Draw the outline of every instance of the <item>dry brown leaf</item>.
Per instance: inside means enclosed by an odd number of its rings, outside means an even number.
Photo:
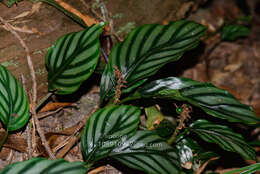
[[[41,113],[44,112],[53,111],[60,108],[71,106],[75,106],[75,103],[65,103],[56,102],[52,103],[49,103],[42,108],[39,112]]]
[[[9,133],[8,138],[3,146],[3,147],[7,147],[21,152],[26,152],[27,148],[27,143],[25,139],[23,137],[16,134],[10,134]],[[0,131],[0,139],[4,139],[3,138],[5,134],[5,132],[4,131]]]
[[[99,23],[92,17],[87,15],[82,14],[81,12],[74,8],[70,5],[65,2],[64,2],[61,0],[56,0],[57,3],[65,9],[74,14],[83,20],[84,22],[87,26],[91,26],[91,25]]]

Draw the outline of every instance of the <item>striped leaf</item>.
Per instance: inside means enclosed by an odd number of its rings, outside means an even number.
[[[155,132],[151,131],[139,131],[132,136],[128,136],[123,137],[121,143],[113,149],[113,150],[110,154],[112,157],[129,166],[130,167],[144,171],[151,174],[170,174],[174,173],[175,174],[180,173],[180,169],[179,158],[175,149],[169,145],[168,145],[166,141],[158,136]]]
[[[203,35],[206,29],[202,25],[192,22],[184,20],[179,20],[181,21],[172,22],[166,26],[155,24],[144,25],[136,28],[128,35],[125,41],[114,46],[109,57],[109,62],[102,76],[101,83],[101,101],[109,98],[114,95],[115,88],[118,79],[115,76],[114,68],[117,67],[120,71],[125,81],[127,81],[127,93],[144,83],[148,77],[156,73],[161,67],[170,62],[178,60],[182,56],[184,52],[189,50],[197,46],[199,42],[199,38]]]
[[[99,37],[102,31],[102,24],[97,24],[99,25],[94,25],[82,31],[68,34],[64,35],[58,39],[48,52],[46,56],[46,64],[48,71],[48,85],[49,91],[56,91],[56,93],[62,95],[66,94],[70,94],[76,91],[80,87],[81,83],[87,79],[91,75],[95,69],[99,59],[100,53],[100,46]]]
[[[195,133],[201,138],[205,141],[211,143],[215,143],[225,150],[238,153],[247,159],[254,160],[256,160],[256,156],[255,151],[250,145],[246,143],[243,137],[239,134],[235,133],[229,128],[227,126],[215,124],[210,122],[206,120],[198,120],[193,123],[192,123],[188,129],[190,131]]]
[[[140,111],[137,107],[131,106],[108,106],[103,108],[93,114],[88,121],[85,127],[81,142],[82,150],[84,158],[89,163],[108,156],[108,155],[122,138],[127,135],[136,131],[138,127],[140,116]]]
[[[14,163],[10,165],[9,165],[0,171],[0,174],[50,174],[84,174],[87,172],[87,168],[84,167],[83,163],[79,162],[68,162],[62,159],[54,160],[50,160],[43,158],[33,158],[31,159],[26,161]]]
[[[4,66],[0,65],[0,114],[0,118],[3,124],[6,126],[7,130],[13,131],[23,127],[27,122],[29,118],[30,114],[29,113],[29,103],[26,95],[23,88],[15,78]]]
[[[222,28],[221,33],[222,40],[231,41],[233,41],[239,38],[240,37],[246,37],[250,34],[251,30],[247,27],[242,25],[237,25],[233,24],[235,25],[226,25]]]
[[[210,83],[203,83],[184,78],[168,77],[168,78],[157,80],[150,83],[146,85],[142,88],[137,90],[128,100],[140,98],[145,97],[162,98],[171,99],[189,102],[190,103],[201,108],[207,113],[213,116],[221,118],[233,122],[242,122],[248,124],[255,124],[260,122],[260,118],[255,115],[251,107],[248,106],[241,103],[233,96],[228,92],[224,90],[220,89],[216,87]]]
[[[244,174],[255,174],[255,173],[260,171],[260,163],[257,163],[250,165],[242,168],[233,170],[228,172],[223,173],[225,174],[239,174],[237,173]]]

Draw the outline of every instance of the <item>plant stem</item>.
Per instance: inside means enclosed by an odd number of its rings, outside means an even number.
[[[36,108],[37,111],[42,105],[43,104],[54,94],[49,92],[37,103]]]
[[[120,104],[125,103],[125,102],[137,99],[141,98],[139,96],[135,96],[131,97],[132,96],[128,97],[127,97],[123,99],[118,103]]]
[[[3,138],[0,143],[0,152],[2,148],[2,147],[6,141],[8,137],[9,133],[8,135],[8,129],[7,129]]]
[[[179,132],[179,128],[178,130],[177,126],[174,132],[170,138],[168,140],[168,144],[170,144],[170,145],[174,143]]]

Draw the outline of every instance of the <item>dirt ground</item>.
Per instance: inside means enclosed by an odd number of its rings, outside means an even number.
[[[203,46],[199,46],[199,50],[194,55],[190,54],[185,55],[180,61],[169,66],[176,66],[176,70],[168,71],[167,66],[167,76],[177,75],[194,79],[200,81],[209,81],[218,87],[228,90],[243,103],[250,105],[260,117],[260,15],[258,10],[260,5],[260,0],[253,0],[249,2],[250,13],[254,15],[251,25],[252,30],[249,37],[239,39],[233,42],[222,42],[216,46],[216,48],[205,57],[205,46],[210,45],[210,42]],[[231,0],[227,4],[225,0],[194,1],[150,0],[136,1],[112,0],[110,1],[104,1],[105,11],[103,18],[109,18],[110,22],[113,22],[113,29],[122,39],[132,29],[136,26],[147,23],[166,23],[170,21],[186,17],[208,26],[214,31],[225,21],[231,20],[245,13],[235,4],[235,0]],[[34,3],[25,0],[10,8],[0,3],[0,16],[9,22],[18,32],[26,43],[30,50],[35,68],[38,87],[38,101],[47,93],[47,72],[44,65],[45,57],[49,47],[62,35],[70,32],[82,30],[80,26],[62,13],[50,6],[42,3]],[[95,76],[86,83],[87,88],[79,98],[72,100],[70,96],[65,102],[74,102],[72,107],[61,109],[50,115],[40,117],[40,123],[47,136],[52,148],[56,148],[57,155],[60,154],[61,148],[57,148],[60,142],[66,141],[66,137],[74,135],[75,127],[98,105],[99,97],[98,93],[99,91],[98,82]],[[22,75],[25,77],[26,81],[27,92],[30,93],[31,83],[26,57],[24,50],[17,39],[0,25],[0,63],[5,66],[20,80]],[[10,163],[27,159],[28,157],[26,153],[27,149],[28,129],[25,129],[9,137],[7,142],[0,154],[0,169]],[[101,6],[94,7],[101,1],[96,1],[92,0],[84,3],[81,1],[70,4],[84,13],[91,15],[98,20],[103,15]],[[79,143],[65,155],[65,160],[72,161],[82,160]],[[47,155],[38,138],[36,145],[40,151],[34,152],[34,156]],[[121,173],[111,166],[106,166],[102,173]],[[95,12],[99,15],[95,17]],[[55,98],[52,100],[57,100],[60,98]]]

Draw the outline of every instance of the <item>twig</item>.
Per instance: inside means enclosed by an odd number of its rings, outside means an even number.
[[[48,154],[51,159],[56,159],[49,146],[46,140],[46,138],[44,134],[41,129],[39,121],[36,114],[36,110],[37,92],[37,85],[35,73],[29,50],[27,46],[20,36],[19,36],[17,32],[13,30],[7,22],[1,17],[0,16],[0,21],[5,25],[7,30],[11,32],[20,42],[20,43],[25,50],[27,58],[27,62],[29,67],[30,73],[32,80],[32,96],[31,109],[31,113],[36,125],[36,128],[39,134],[42,141],[43,146],[45,147]]]
[[[201,168],[195,173],[197,174],[201,174],[208,164],[210,162],[214,160],[220,159],[218,158],[220,157],[216,157],[212,158],[205,162],[202,166],[203,167],[199,167]]]
[[[105,166],[100,166],[102,167],[99,167],[95,169],[94,169],[87,173],[88,174],[97,174],[103,171],[105,171]]]
[[[63,109],[64,108],[59,108],[53,111],[40,113],[37,114],[38,119],[41,119],[52,115],[55,114]]]
[[[30,124],[27,124],[26,131],[27,137],[28,153],[28,158],[31,158],[32,156],[33,149],[32,148],[32,137],[31,132],[32,132]],[[26,79],[25,78],[23,74],[22,73],[21,78],[23,87],[25,92],[27,93]]]

